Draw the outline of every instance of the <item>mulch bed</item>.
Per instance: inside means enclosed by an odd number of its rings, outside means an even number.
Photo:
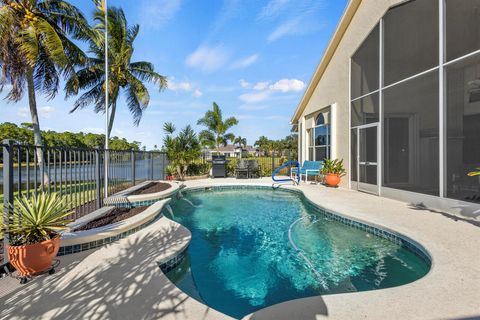
[[[127,219],[136,215],[144,211],[148,206],[140,206],[142,207],[130,208],[115,208],[108,214],[91,221],[88,223],[74,230],[75,231],[80,231],[87,230],[103,226],[121,221]]]
[[[170,188],[171,188],[171,185],[167,183],[157,182],[152,182],[141,188],[128,194],[129,195],[138,195],[161,192]]]

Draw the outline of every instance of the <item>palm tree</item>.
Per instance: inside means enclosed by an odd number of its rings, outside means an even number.
[[[234,144],[236,144],[241,147],[244,148],[246,148],[247,142],[246,138],[240,137],[242,136],[236,136],[234,140]]]
[[[269,151],[271,142],[267,137],[263,136],[262,136],[256,141],[255,141],[254,145],[258,147],[261,151],[265,153],[267,151]]]
[[[200,147],[200,143],[195,133],[189,124],[175,136],[173,135],[176,130],[175,126],[171,123],[165,123],[163,128],[166,135],[163,141],[166,152],[171,165],[175,167],[180,180],[184,178],[188,169],[189,165],[199,157],[201,152]]]
[[[234,142],[237,146],[241,148],[240,154],[240,158],[242,158],[243,153],[243,149],[245,149],[247,144],[247,139],[240,136],[237,137],[235,137]]]
[[[108,41],[109,81],[108,85],[109,91],[109,110],[111,110],[108,131],[110,135],[114,122],[118,98],[121,91],[125,93],[127,105],[133,117],[134,125],[138,126],[144,111],[148,106],[150,101],[150,95],[143,82],[151,82],[158,85],[160,91],[167,87],[167,78],[154,71],[153,64],[143,61],[135,62],[131,61],[134,51],[133,43],[139,32],[139,25],[128,26],[124,12],[121,8],[110,7],[108,11],[108,29],[109,37]],[[89,52],[94,56],[89,58],[85,67],[77,71],[75,76],[66,83],[67,96],[76,95],[81,90],[86,90],[76,101],[71,112],[81,109],[93,104],[95,112],[105,112],[105,74],[104,69],[105,53],[103,31],[105,27],[104,13],[97,9],[93,19],[98,23],[88,38]]]
[[[58,91],[61,76],[70,77],[72,82],[76,82],[74,67],[85,62],[85,57],[83,53],[67,36],[72,36],[77,39],[83,39],[88,29],[88,25],[82,13],[74,6],[65,1],[57,0],[0,0],[0,93],[3,89],[9,88],[6,99],[13,102],[21,101],[26,87],[27,91],[35,145],[43,146],[36,101],[36,91],[44,94],[50,99],[54,98]],[[40,170],[43,170],[44,159],[42,149],[38,148],[37,153]]]
[[[202,118],[198,120],[197,124],[204,126],[208,128],[200,132],[199,136],[200,140],[203,145],[208,146],[212,148],[216,148],[217,153],[220,146],[225,146],[229,141],[233,141],[235,137],[233,133],[227,133],[228,130],[235,125],[238,124],[238,120],[234,117],[230,117],[223,121],[222,111],[218,105],[213,101],[213,110],[208,110]]]

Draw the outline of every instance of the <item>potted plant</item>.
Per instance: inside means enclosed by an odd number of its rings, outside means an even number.
[[[325,159],[324,162],[321,172],[325,177],[325,183],[329,186],[333,187],[337,187],[340,182],[340,177],[344,175],[346,173],[345,169],[343,165],[343,158],[342,160],[336,159]]]
[[[11,264],[18,271],[22,278],[20,283],[26,283],[26,277],[48,270],[53,273],[52,262],[58,252],[60,243],[60,236],[59,231],[66,229],[66,224],[71,221],[65,218],[72,213],[66,202],[55,193],[50,194],[40,193],[30,198],[23,196],[15,199],[14,206],[12,206],[12,212],[7,219],[8,223],[0,222],[0,232],[8,236],[9,240],[9,245],[7,249],[8,257]]]
[[[171,181],[175,180],[175,175],[174,175],[176,168],[174,166],[170,165],[169,164],[166,168],[166,179],[167,181]]]

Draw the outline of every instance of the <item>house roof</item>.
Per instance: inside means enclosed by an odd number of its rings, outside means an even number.
[[[308,85],[291,119],[291,124],[296,124],[301,115],[305,109],[307,104],[324,73],[334,54],[347,29],[355,14],[362,0],[350,0],[335,31]]]
[[[224,146],[220,146],[218,149],[218,151],[223,152],[234,152],[239,148],[238,146],[229,144],[229,145]],[[242,150],[245,151],[250,152],[254,152],[258,151],[257,149],[250,145],[248,145]],[[213,148],[212,151],[215,151]]]

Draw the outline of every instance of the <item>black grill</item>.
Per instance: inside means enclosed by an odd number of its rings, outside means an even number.
[[[227,161],[224,155],[213,155],[212,158],[212,175],[214,178],[218,177],[222,177],[226,178],[227,176]]]

